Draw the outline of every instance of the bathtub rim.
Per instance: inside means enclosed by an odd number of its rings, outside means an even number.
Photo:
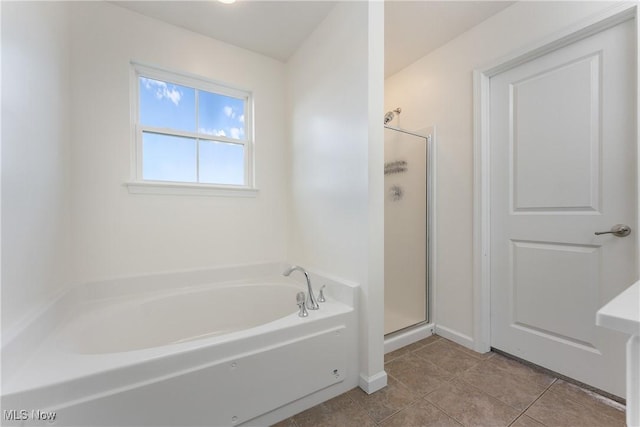
[[[295,291],[303,290],[299,284],[276,279],[263,279],[261,280],[241,280],[218,283],[197,285],[192,287],[185,287],[152,292],[138,293],[134,295],[113,297],[99,300],[81,301],[51,333],[60,339],[58,348],[72,354],[90,355],[127,353],[152,348],[161,348],[169,346],[178,345],[198,340],[204,340],[218,336],[235,334],[233,333],[269,324],[298,312],[295,302]],[[109,309],[123,307],[128,308],[178,297],[187,296],[220,290],[258,287],[262,286],[282,287],[291,291],[290,309],[285,314],[278,314],[267,321],[250,326],[237,328],[225,333],[201,337],[193,336],[188,336],[178,341],[159,343],[161,344],[113,351],[82,351],[78,349],[80,345],[73,338],[73,329],[77,330],[77,326],[84,320],[85,316],[91,317],[92,310],[108,314]]]
[[[302,275],[296,278],[283,278],[280,273],[290,264],[281,262],[266,263],[173,272],[148,274],[86,283],[68,288],[61,292],[52,300],[30,315],[32,319],[16,332],[2,345],[2,398],[28,391],[27,387],[16,389],[14,381],[37,355],[50,336],[68,319],[70,308],[75,304],[87,303],[142,294],[152,291],[164,291],[178,292],[182,289],[212,286],[222,286],[240,282],[276,280],[306,286]],[[347,280],[338,279],[332,276],[318,274],[308,269],[316,293],[321,285],[327,285],[327,294],[331,300],[349,307],[349,312],[357,309],[357,289],[359,285]],[[211,337],[172,345],[199,348],[208,346],[197,342],[204,341],[211,345],[211,340],[219,337]],[[234,332],[228,335],[241,334],[265,326],[263,325]],[[266,324],[268,325],[293,316],[289,315]],[[6,371],[13,372],[11,376],[5,375]],[[131,352],[143,352],[148,349],[142,349]],[[19,357],[26,353],[31,357]]]
[[[221,363],[225,363],[254,352],[256,348],[268,348],[298,340],[303,335],[315,334],[321,331],[332,328],[345,316],[355,316],[354,309],[338,302],[328,303],[338,305],[338,309],[325,312],[322,316],[304,319],[301,323],[295,314],[267,324],[230,334],[223,340],[202,340],[189,343],[185,345],[164,346],[165,354],[157,354],[159,348],[141,350],[117,354],[126,354],[124,362],[121,360],[112,366],[104,369],[103,360],[114,355],[108,355],[98,360],[92,355],[79,355],[64,361],[72,366],[76,366],[75,361],[92,359],[93,367],[100,367],[94,371],[61,375],[56,381],[40,384],[35,381],[13,382],[14,389],[3,389],[1,398],[5,408],[7,403],[29,402],[31,406],[46,409],[61,408],[81,402],[164,380]],[[53,364],[59,361],[60,353],[52,355],[43,353],[38,358],[48,360]]]
[[[2,341],[0,347],[0,359],[2,363],[2,383],[9,380],[52,332],[58,324],[64,320],[69,307],[76,303],[79,299],[87,300],[104,298],[109,295],[126,295],[134,291],[139,292],[196,285],[213,281],[225,281],[243,279],[263,279],[267,277],[281,277],[282,272],[292,263],[285,261],[271,261],[204,268],[173,270],[161,272],[136,274],[98,279],[69,285],[56,292],[46,301],[30,310],[19,320],[2,332]],[[307,269],[317,293],[321,284],[326,284],[328,292],[341,302],[356,307],[358,295],[354,290],[359,287],[357,283],[315,270]],[[292,275],[287,279],[304,284],[302,275]]]

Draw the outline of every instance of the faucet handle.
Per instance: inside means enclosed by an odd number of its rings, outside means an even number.
[[[323,291],[326,286],[327,285],[323,285],[319,291],[318,302],[326,302],[326,297],[325,299],[324,293]]]
[[[298,316],[301,317],[307,317],[308,313],[305,304],[305,294],[304,292],[300,292],[296,294],[296,299],[299,310]]]

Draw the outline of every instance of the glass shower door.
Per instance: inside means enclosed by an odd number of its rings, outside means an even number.
[[[385,335],[427,321],[427,315],[427,157],[428,151],[427,138],[404,133],[393,129],[385,128]]]

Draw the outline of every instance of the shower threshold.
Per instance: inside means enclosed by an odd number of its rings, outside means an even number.
[[[426,321],[419,323],[385,335],[384,338],[384,350],[385,354],[395,350],[426,338],[434,334],[435,332],[435,325]]]

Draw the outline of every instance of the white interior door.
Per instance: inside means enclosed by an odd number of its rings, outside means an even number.
[[[607,234],[597,236],[593,232],[610,230],[615,224],[625,224],[634,229],[637,222],[635,22],[630,20],[493,76],[490,81],[491,202],[491,346],[624,398],[625,336],[594,326],[597,309],[637,280],[637,229],[625,238]]]

